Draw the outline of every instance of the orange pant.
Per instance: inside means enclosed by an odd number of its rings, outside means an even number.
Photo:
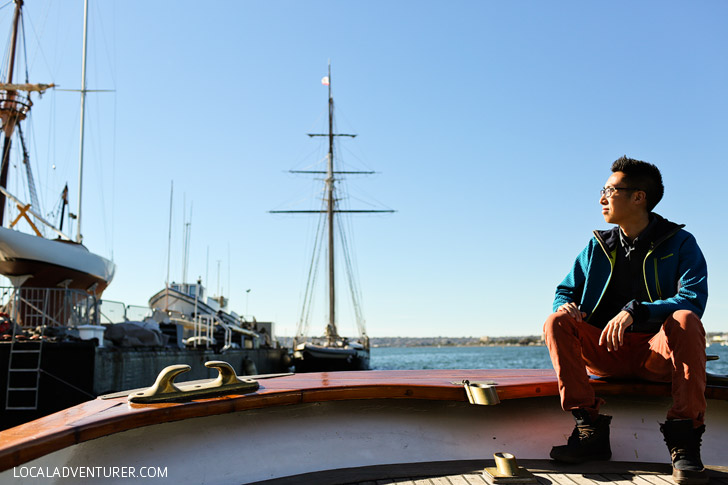
[[[625,332],[624,343],[617,351],[608,352],[606,345],[598,346],[601,330],[585,322],[578,322],[566,313],[558,312],[549,316],[544,325],[545,339],[557,377],[562,408],[567,411],[581,408],[593,413],[598,412],[599,407],[604,401],[596,397],[587,373],[602,377],[635,378],[672,383],[673,405],[667,415],[667,419],[692,419],[696,427],[703,424],[706,405],[705,395],[706,373],[705,331],[698,316],[693,312],[682,310],[674,313],[664,322],[659,332],[655,334]]]

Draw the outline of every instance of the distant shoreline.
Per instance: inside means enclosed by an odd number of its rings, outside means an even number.
[[[541,343],[541,344],[536,343],[530,344],[502,344],[493,343],[489,344],[467,345],[454,344],[442,345],[439,344],[435,345],[392,345],[372,344],[372,348],[465,348],[488,347],[545,347],[545,344]]]
[[[545,344],[541,336],[520,336],[516,337],[464,337],[460,338],[452,337],[370,337],[370,345],[375,348],[380,347],[465,347],[520,346],[542,346]]]
[[[542,335],[533,336],[488,337],[374,337],[370,337],[370,346],[374,348],[397,347],[470,347],[541,346],[546,346]],[[727,334],[709,332],[706,336],[708,342],[715,343],[728,340]],[[282,345],[290,347],[292,343],[292,337],[278,337]],[[351,340],[358,340],[352,336]]]
[[[516,337],[370,337],[370,346],[374,348],[391,347],[475,347],[498,346],[543,346],[545,344],[541,336],[520,336]],[[290,347],[292,344],[292,337],[279,337],[278,339],[282,345]],[[356,340],[354,337],[350,340]]]

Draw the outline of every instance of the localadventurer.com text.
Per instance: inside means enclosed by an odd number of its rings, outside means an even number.
[[[52,467],[30,466],[13,467],[13,477],[18,478],[119,478],[167,478],[168,474],[167,467],[150,467],[120,466],[107,467],[103,466],[85,467],[81,466],[73,467]]]

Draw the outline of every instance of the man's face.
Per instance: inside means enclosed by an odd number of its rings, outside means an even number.
[[[627,220],[632,217],[638,208],[632,202],[632,198],[635,191],[626,189],[633,189],[636,187],[631,187],[624,181],[625,175],[623,172],[615,172],[606,180],[605,189],[613,188],[622,190],[616,190],[612,192],[611,197],[601,196],[600,203],[602,206],[602,213],[606,223],[619,224]]]

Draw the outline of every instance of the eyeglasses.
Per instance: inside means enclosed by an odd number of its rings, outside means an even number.
[[[643,190],[639,188],[619,187],[602,187],[604,188],[600,189],[600,194],[602,197],[611,198],[615,191],[620,190]]]

